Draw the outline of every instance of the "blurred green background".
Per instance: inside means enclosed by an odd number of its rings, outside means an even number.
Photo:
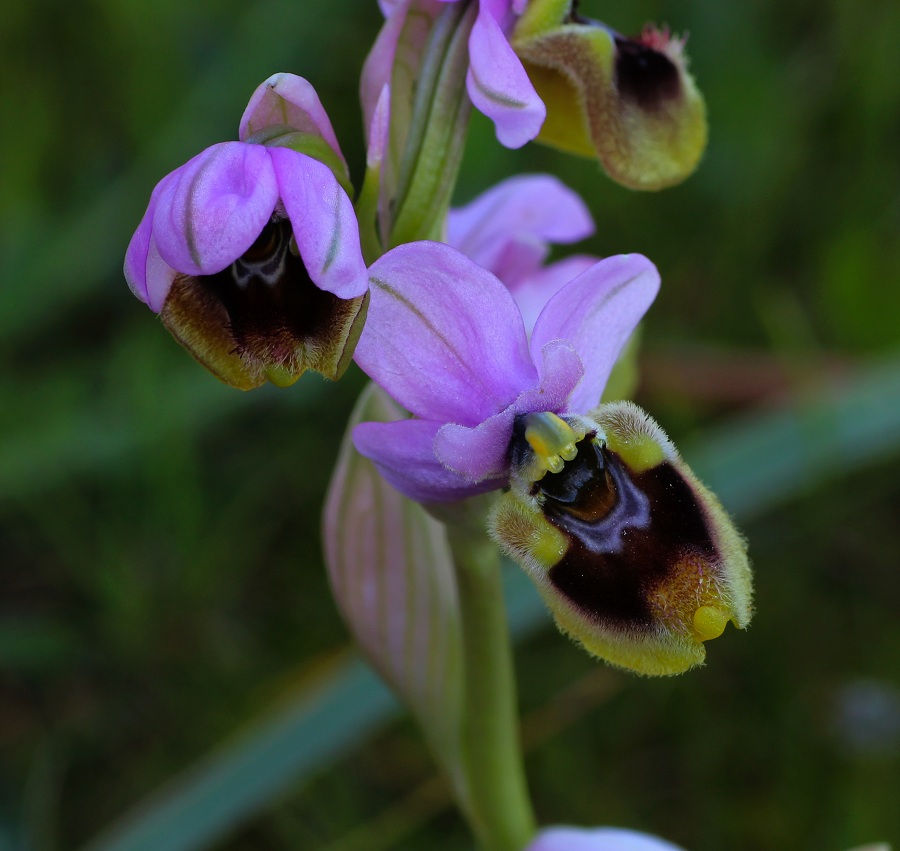
[[[94,849],[466,849],[472,841],[433,777],[428,755],[408,720],[380,724],[390,712],[383,695],[348,661],[347,634],[330,599],[318,539],[321,501],[347,414],[363,382],[356,370],[336,387],[310,376],[294,388],[242,394],[220,385],[173,342],[153,315],[130,295],[120,272],[124,250],[156,181],[205,146],[232,137],[249,94],[272,71],[293,70],[315,83],[358,182],[365,161],[356,91],[362,61],[381,21],[374,0],[205,0],[201,3],[38,0],[6,4],[0,23],[0,163],[0,387],[0,849],[78,849],[196,761],[231,783],[209,801],[245,800],[246,818],[223,820],[210,802],[187,806],[191,784],[170,787],[165,801],[186,806],[177,823],[154,803],[139,811],[169,838],[141,845],[132,833],[108,834]],[[890,0],[766,0],[745,4],[701,0],[582,1],[582,11],[629,33],[651,20],[689,33],[692,68],[710,106],[711,145],[699,172],[680,188],[642,196],[610,184],[596,166],[533,145],[512,153],[497,145],[490,124],[476,115],[459,187],[460,202],[516,171],[551,171],[582,192],[597,220],[597,235],[580,249],[606,254],[640,250],[659,264],[665,285],[645,324],[641,404],[654,414],[740,517],[756,568],[758,614],[748,633],[729,632],[711,646],[708,667],[673,680],[645,681],[600,667],[545,624],[516,649],[531,783],[540,821],[623,825],[659,833],[693,850],[845,849],[877,838],[900,843],[900,427],[900,5]],[[360,674],[363,690],[342,702],[361,717],[327,711],[314,736],[338,740],[301,771],[288,746],[253,752],[273,729],[273,712],[308,706],[333,675]],[[793,433],[778,417],[786,404],[802,414]],[[260,758],[239,766],[234,747],[247,747]],[[796,463],[813,444],[821,449],[811,464]],[[302,721],[291,746],[314,735]]]

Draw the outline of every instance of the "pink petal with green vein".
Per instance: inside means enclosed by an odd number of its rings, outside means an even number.
[[[573,255],[538,270],[508,285],[515,300],[520,309],[525,327],[530,334],[539,315],[550,299],[563,287],[598,262],[598,257],[587,255]]]
[[[467,205],[451,210],[448,217],[447,242],[496,275],[511,289],[526,276],[537,271],[549,251],[549,243],[571,243],[590,236],[594,231],[594,223],[582,199],[556,178],[549,175],[535,174],[509,178],[483,193]]]
[[[526,388],[537,385],[537,373],[529,353],[526,336],[516,304],[498,279],[449,246],[429,241],[398,246],[376,261],[369,270],[371,298],[367,321],[355,354],[359,366],[407,410],[425,419],[473,426],[507,407]]]
[[[390,423],[362,422],[353,431],[353,439],[358,451],[375,463],[384,478],[409,498],[426,504],[461,500],[502,486],[502,481],[482,481],[478,484],[468,481],[441,464],[434,453],[435,437],[442,424],[429,420],[408,419]]]
[[[274,164],[282,201],[291,223],[301,258],[312,280],[318,287],[343,299],[350,299],[364,294],[368,285],[365,263],[362,257],[357,220],[351,201],[338,182],[330,168],[315,159],[286,148],[270,148],[269,153]]]
[[[306,79],[290,73],[279,73],[273,75],[258,87],[251,97],[240,122],[239,138],[243,141],[254,134],[269,127],[282,126],[323,138],[344,163],[343,157],[330,120],[314,88]]]
[[[497,138],[506,147],[519,148],[537,136],[546,116],[546,109],[533,87],[524,68],[509,43],[498,22],[485,4],[481,5],[469,42],[470,67],[467,76],[467,89],[474,106],[494,121]]]
[[[278,190],[273,167],[266,147],[227,141],[210,147],[172,173],[178,176],[167,184],[160,196],[153,217],[153,235],[162,259],[177,272],[192,275],[209,275],[223,270],[250,248],[270,218],[278,199]]]
[[[537,319],[531,339],[531,348],[535,357],[549,340],[566,340],[575,348],[585,368],[585,376],[570,397],[568,411],[580,413],[590,410],[598,404],[605,384],[622,348],[657,294],[660,281],[656,267],[642,255],[619,255],[601,260],[564,287],[550,300]]]

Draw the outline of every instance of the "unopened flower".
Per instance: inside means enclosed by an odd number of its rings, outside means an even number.
[[[503,488],[489,519],[489,531],[504,551],[520,563],[536,583],[561,628],[591,652],[616,665],[647,674],[675,674],[703,661],[703,642],[719,635],[729,620],[743,628],[750,618],[750,575],[743,542],[714,497],[693,476],[659,427],[631,403],[597,404],[618,353],[658,291],[657,270],[644,258],[634,255],[605,258],[559,290],[540,312],[529,338],[511,295],[495,277],[444,245],[424,243],[396,248],[371,266],[371,322],[362,335],[356,356],[361,367],[413,416],[391,423],[361,423],[354,431],[355,444],[391,484],[411,499],[425,503],[448,502]]]
[[[509,44],[509,34],[525,5],[525,0],[478,0],[478,13],[469,37],[469,65],[465,87],[474,106],[494,122],[497,138],[505,147],[518,148],[537,136],[546,115],[546,110],[521,62]],[[390,82],[398,43],[407,16],[412,9],[414,16],[420,12],[419,6],[436,7],[435,0],[382,0],[381,7],[388,19],[367,61],[362,84],[364,111],[369,116],[384,85]]]
[[[530,0],[514,31],[512,42],[549,112],[541,131],[540,140],[571,152],[598,157],[610,177],[634,189],[658,189],[678,183],[694,171],[706,146],[707,130],[704,101],[687,69],[683,39],[672,37],[668,31],[648,27],[636,38],[626,38],[605,25],[578,14],[576,0]]]
[[[349,186],[345,164],[329,121],[311,85],[300,77],[279,73],[262,84],[253,95],[240,124],[240,141],[214,144],[160,181],[127,251],[124,273],[134,294],[156,312],[173,335],[199,361],[222,380],[243,390],[270,381],[281,386],[291,384],[308,368],[335,379],[348,367],[363,319],[367,280],[353,207],[344,187]]]

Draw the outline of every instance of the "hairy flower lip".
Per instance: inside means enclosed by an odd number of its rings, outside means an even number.
[[[532,0],[516,27],[511,38],[549,112],[538,140],[573,153],[597,157],[610,178],[632,189],[657,190],[680,183],[697,168],[706,145],[707,131],[705,104],[688,70],[683,39],[672,37],[668,30],[648,27],[637,37],[627,38],[607,25],[570,12],[560,0]]]
[[[631,402],[611,402],[570,421],[573,427],[551,417],[537,423],[545,431],[529,439],[527,430],[518,432],[510,488],[495,502],[489,517],[489,533],[505,553],[522,565],[550,607],[559,627],[590,652],[613,665],[646,675],[674,675],[705,661],[704,642],[719,637],[730,620],[740,629],[748,625],[752,612],[751,575],[745,543],[714,496],[697,480],[659,425]],[[545,458],[565,445],[564,458]],[[583,434],[574,453],[568,442]]]
[[[682,92],[681,78],[677,66],[663,51],[651,45],[643,43],[639,40],[617,37],[615,41],[617,52],[615,63],[615,84],[623,98],[634,100],[644,111],[660,111],[667,102],[680,97]]]

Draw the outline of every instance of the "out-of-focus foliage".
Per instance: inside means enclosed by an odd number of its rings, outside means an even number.
[[[0,125],[0,388],[0,839],[26,836],[28,849],[74,848],[237,728],[346,644],[346,633],[328,596],[318,539],[321,501],[343,425],[361,383],[355,372],[335,387],[311,376],[289,391],[231,392],[198,368],[128,292],[120,273],[124,249],[156,180],[208,144],[236,136],[238,118],[253,88],[273,71],[290,70],[311,78],[331,116],[357,182],[365,159],[355,90],[362,61],[380,20],[374,0],[210,0],[202,4],[42,1],[8,4],[0,21],[0,81],[6,114]],[[665,285],[645,327],[643,404],[681,444],[735,409],[768,405],[836,378],[852,382],[855,367],[900,345],[900,80],[897,68],[900,4],[885,2],[641,0],[618,6],[583,0],[582,11],[633,33],[649,20],[689,31],[692,68],[709,106],[711,141],[705,161],[687,184],[657,195],[634,194],[609,183],[596,166],[533,145],[514,153],[497,147],[490,124],[476,116],[463,168],[460,201],[514,171],[552,170],[586,196],[599,233],[584,249],[604,254],[638,250],[658,262]],[[651,830],[693,849],[835,849],[878,838],[899,842],[900,747],[898,473],[896,460],[812,490],[745,525],[757,574],[757,616],[751,631],[717,640],[707,669],[655,684],[606,672],[551,631],[523,646],[518,656],[523,699],[535,745],[528,765],[541,821],[621,824]],[[218,845],[224,849],[325,848],[400,799],[431,770],[419,738],[404,724],[344,758]],[[466,848],[470,842],[460,820],[446,814],[399,840],[395,848]],[[395,825],[424,805],[415,797],[394,813]],[[760,448],[790,458],[790,444]]]

